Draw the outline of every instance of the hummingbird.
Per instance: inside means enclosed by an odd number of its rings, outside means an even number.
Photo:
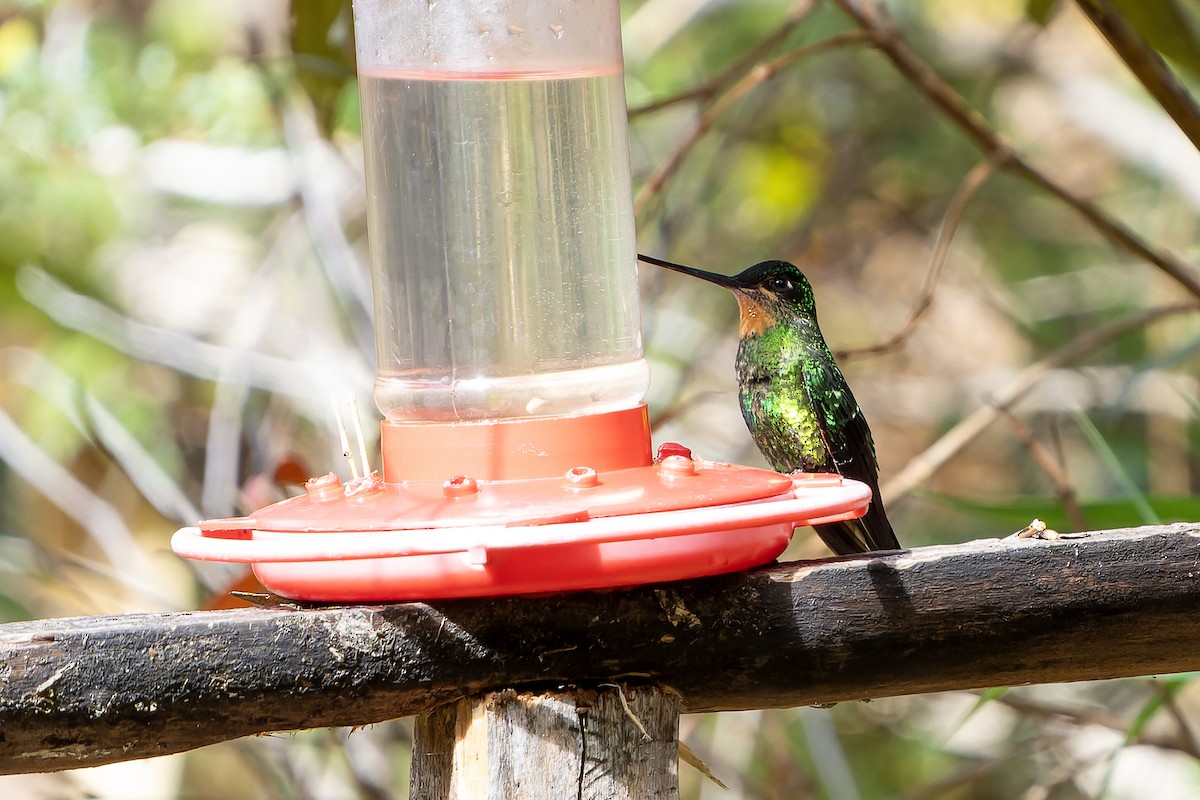
[[[814,294],[807,278],[794,264],[777,260],[760,262],[731,277],[689,267],[639,254],[641,261],[702,279],[733,291],[740,308],[739,345],[735,365],[742,416],[763,457],[779,472],[833,472],[869,485],[874,497],[863,518],[815,526],[816,533],[838,555],[901,548],[879,497],[878,466],[872,435],[866,420],[818,325]]]

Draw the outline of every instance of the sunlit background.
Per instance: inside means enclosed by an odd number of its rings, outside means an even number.
[[[374,372],[361,148],[347,1],[313,0],[0,0],[0,620],[197,608],[237,573],[177,559],[168,548],[171,532],[200,518],[244,513],[286,495],[296,478],[343,468],[329,399],[354,393],[368,413]],[[874,49],[835,4],[723,0],[622,2],[640,248],[645,252],[728,274],[770,257],[795,261],[814,282],[822,325],[875,432],[884,495],[906,546],[1006,536],[1038,517],[1060,532],[1200,518],[1197,426],[1200,325],[1188,290],[1154,266],[1112,245],[1068,203],[997,166]],[[903,698],[814,709],[685,716],[682,736],[730,790],[681,768],[684,798],[1182,798],[1200,796],[1200,695],[1187,676]],[[1200,156],[1071,3],[917,0],[889,6],[899,36],[1035,168],[1136,233],[1155,250],[1196,262]],[[5,797],[376,798],[406,795],[410,725],[405,723],[247,739],[183,755],[66,773],[0,779]],[[711,285],[642,267],[643,313],[656,441],[680,440],[705,457],[761,466],[735,402],[736,303]],[[1200,73],[1193,4],[1143,2],[1142,29],[1190,86]],[[803,531],[788,556],[820,557],[827,551]],[[1139,313],[1148,317],[1116,336],[1098,335]],[[943,263],[933,253],[941,229],[953,234]],[[909,324],[929,285],[932,304]]]

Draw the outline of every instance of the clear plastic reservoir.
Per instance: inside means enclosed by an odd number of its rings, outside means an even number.
[[[630,407],[641,401],[649,380],[642,354],[618,8],[617,0],[470,0],[354,0],[364,138],[379,367],[375,396],[381,411],[391,419],[440,421],[603,412]]]

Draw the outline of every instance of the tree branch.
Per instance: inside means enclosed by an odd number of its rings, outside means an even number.
[[[906,323],[895,333],[883,341],[870,346],[836,352],[836,357],[840,360],[859,356],[884,353],[898,348],[915,332],[921,320],[932,305],[940,278],[943,272],[953,238],[972,200],[993,173],[1011,153],[1007,150],[995,150],[988,158],[974,166],[963,179],[945,212],[937,237],[921,294]]]
[[[1050,479],[1054,485],[1055,492],[1062,504],[1073,531],[1085,530],[1087,525],[1086,519],[1074,488],[1067,473],[1065,466],[1038,438],[1030,426],[1006,409],[997,409],[999,415],[1003,417],[1034,460]]]
[[[975,409],[916,457],[912,458],[902,470],[884,483],[881,492],[885,499],[892,500],[906,494],[927,481],[932,475],[980,434],[1003,412],[1012,407],[1033,388],[1045,373],[1068,363],[1125,334],[1174,315],[1200,311],[1200,307],[1188,303],[1157,307],[1134,313],[1097,328],[1087,330],[1035,363],[1025,368],[1006,384],[993,392],[989,402]]]
[[[787,38],[816,8],[816,0],[801,0],[795,6],[784,21],[744,53],[732,64],[707,81],[671,96],[629,110],[628,115],[630,119],[662,110],[671,106],[694,100],[708,101],[736,78],[749,71],[768,53]]]
[[[990,540],[865,557],[787,564],[704,580],[600,592],[379,606],[280,608],[33,621],[0,626],[0,772],[48,771],[165,754],[261,732],[339,725],[360,725],[423,712],[454,699],[504,687],[647,681],[678,692],[684,712],[780,707],[985,686],[1095,679],[1200,669],[1200,623],[1195,612],[1200,523],[1108,532],[1083,540]]]
[[[678,170],[687,156],[696,144],[732,105],[755,87],[771,80],[788,67],[800,60],[843,47],[870,42],[870,33],[850,31],[833,35],[823,40],[787,53],[768,61],[755,64],[742,78],[714,100],[699,116],[658,168],[645,181],[634,200],[635,217],[640,219],[651,200],[661,192],[666,183]]]
[[[1109,0],[1075,0],[1078,6],[1105,38],[1117,54],[1147,91],[1190,140],[1196,148],[1200,150],[1200,108],[1157,51],[1142,38]]]
[[[839,7],[870,36],[876,47],[917,91],[974,142],[987,155],[1007,152],[1012,147],[1003,136],[993,130],[979,112],[974,109],[917,55],[870,1],[836,0]],[[1072,207],[1110,243],[1152,264],[1173,279],[1191,294],[1200,299],[1200,272],[1173,253],[1156,249],[1094,203],[1075,194],[1030,164],[1015,150],[1001,163],[1001,169],[1035,185]]]

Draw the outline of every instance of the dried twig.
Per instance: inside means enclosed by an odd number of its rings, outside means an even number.
[[[1117,54],[1148,92],[1196,147],[1200,150],[1200,107],[1156,50],[1140,36],[1110,0],[1076,0],[1077,5],[1107,40]]]
[[[1047,737],[1039,737],[985,760],[969,761],[966,765],[942,778],[921,786],[914,787],[898,797],[897,800],[927,800],[944,797],[954,790],[961,790],[1003,769],[1011,768],[1015,760],[1025,758],[1045,748]]]
[[[24,430],[12,416],[0,408],[0,464],[7,464],[15,474],[32,486],[47,500],[88,534],[110,565],[125,567],[129,575],[148,575],[150,571],[136,538],[118,507],[75,476]]]
[[[620,704],[625,715],[633,724],[638,730],[644,740],[649,740],[653,737],[647,732],[645,725],[632,710],[625,696],[624,691],[620,684],[612,683],[602,683],[598,684],[599,688],[611,688],[615,689]]]
[[[1091,329],[1079,335],[1043,359],[1025,368],[1008,383],[993,394],[991,403],[980,406],[941,437],[922,453],[910,460],[903,470],[883,485],[882,494],[892,500],[904,495],[925,482],[943,465],[990,425],[1002,410],[1009,408],[1028,392],[1046,372],[1074,360],[1119,336],[1170,316],[1184,313],[1200,311],[1200,306],[1192,304],[1172,304],[1138,312],[1101,327]]]
[[[1098,709],[1078,708],[1045,702],[1020,694],[1009,692],[993,700],[1025,716],[1043,720],[1061,720],[1075,726],[1094,726],[1104,728],[1124,735],[1128,732],[1130,725],[1129,721],[1108,714]],[[1152,746],[1182,752],[1200,760],[1200,751],[1189,735],[1171,736],[1157,735],[1143,731],[1132,743]]]
[[[1185,714],[1177,701],[1178,685],[1170,686],[1157,681],[1151,681],[1150,684],[1162,699],[1164,707],[1171,716],[1179,730],[1178,741],[1184,745],[1178,748],[1189,754],[1194,758],[1200,758],[1200,745],[1192,731]]]
[[[899,346],[911,336],[932,304],[940,278],[946,262],[950,245],[972,199],[994,171],[1006,161],[1012,151],[1005,149],[994,151],[985,161],[976,165],[964,178],[945,212],[931,258],[921,296],[904,326],[886,340],[870,346],[837,352],[837,358],[842,359],[891,351]]]
[[[656,433],[664,426],[683,416],[697,406],[723,393],[715,391],[703,391],[684,398],[675,400],[666,406],[664,410],[654,415],[651,421],[651,431]]]
[[[630,119],[648,114],[676,105],[694,100],[709,101],[738,76],[747,72],[790,34],[816,7],[816,0],[801,0],[782,23],[749,49],[732,64],[707,81],[671,96],[629,110],[628,115]]]
[[[998,414],[1005,419],[1033,458],[1054,484],[1055,490],[1069,518],[1073,530],[1078,531],[1086,530],[1087,522],[1064,465],[1055,456],[1036,436],[1031,428],[1024,422],[1006,409],[997,409]]]
[[[974,109],[919,57],[869,0],[856,3],[851,0],[836,0],[838,6],[869,35],[876,47],[914,88],[961,130],[984,152],[989,154],[1010,150],[1010,145],[1004,137],[992,129],[981,115]],[[1094,203],[1075,194],[1030,164],[1018,153],[1012,152],[1002,165],[1002,169],[1040,187],[1076,210],[1110,243],[1154,265],[1181,285],[1191,294],[1200,298],[1200,273],[1176,255],[1153,247]]]
[[[17,286],[23,297],[65,328],[82,332],[135,359],[160,364],[180,373],[214,381],[222,378],[285,396],[311,398],[315,387],[322,388],[330,378],[327,373],[308,368],[300,362],[265,354],[207,342],[176,329],[145,323],[125,315],[87,295],[77,292],[39,268],[28,266],[17,271]]]
[[[754,88],[772,79],[789,66],[803,59],[838,48],[865,43],[873,40],[870,32],[848,31],[787,53],[769,61],[758,63],[736,83],[712,102],[700,115],[659,167],[648,177],[638,193],[634,203],[635,216],[640,217],[651,200],[660,193],[666,183],[678,170],[688,154],[696,144],[730,106]]]

